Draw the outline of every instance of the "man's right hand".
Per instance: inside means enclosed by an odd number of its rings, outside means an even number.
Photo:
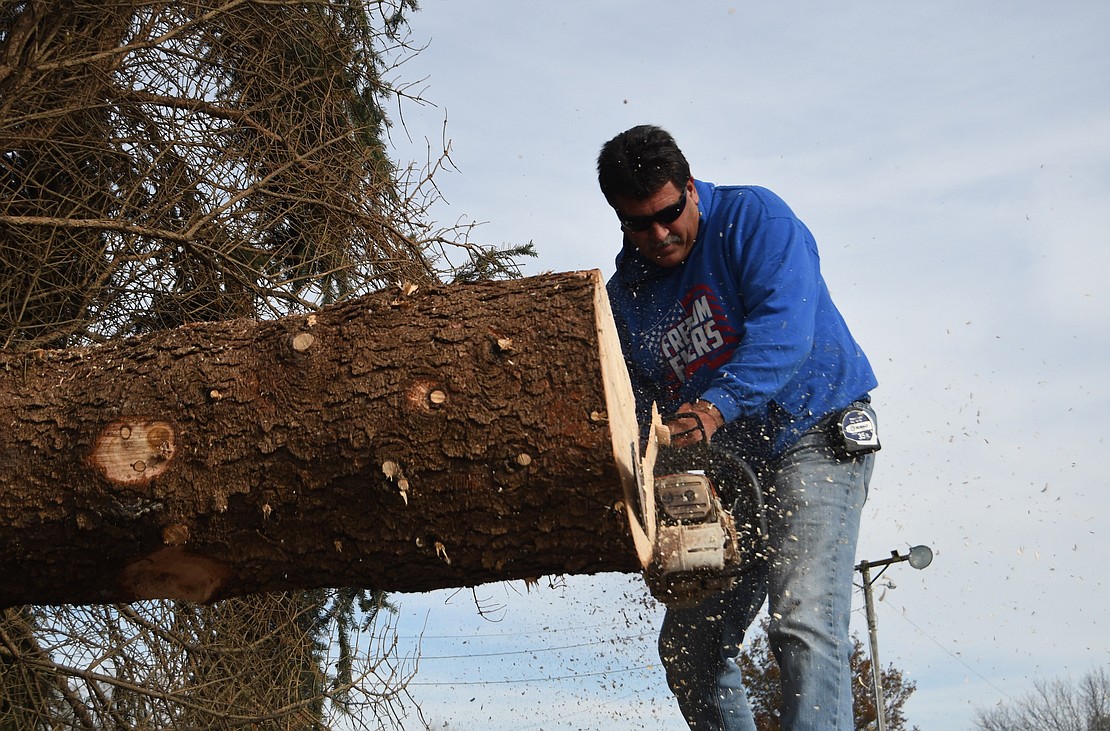
[[[675,413],[664,422],[670,431],[672,447],[680,448],[694,445],[703,442],[708,443],[716,431],[724,424],[724,420],[719,411],[709,402],[699,400],[692,404],[686,403],[679,407]]]

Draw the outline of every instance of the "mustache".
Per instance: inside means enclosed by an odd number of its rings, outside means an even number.
[[[682,242],[682,238],[676,234],[670,234],[659,242],[655,244],[654,248],[660,249],[672,244],[679,244]]]

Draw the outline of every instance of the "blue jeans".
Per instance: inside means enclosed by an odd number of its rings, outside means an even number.
[[[692,731],[755,731],[755,726],[736,660],[746,630],[767,598],[770,617],[768,641],[780,667],[783,703],[780,720],[783,731],[833,731],[854,728],[849,659],[853,648],[849,632],[854,563],[860,518],[874,462],[874,453],[852,458],[835,456],[827,432],[814,428],[761,474],[770,538],[769,559],[748,567],[732,590],[709,598],[695,608],[667,610],[659,640],[659,652],[673,693]]]

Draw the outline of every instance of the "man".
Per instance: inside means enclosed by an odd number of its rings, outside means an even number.
[[[755,730],[736,660],[745,633],[766,598],[770,617],[769,641],[781,668],[783,705],[780,721],[783,729],[825,731],[853,728],[849,659],[852,647],[848,628],[859,521],[878,443],[868,394],[877,384],[871,368],[832,301],[820,271],[817,248],[811,233],[778,196],[760,187],[720,186],[692,179],[688,163],[670,134],[655,126],[637,126],[605,143],[598,158],[599,186],[620,221],[625,240],[608,288],[642,418],[657,401],[677,450],[699,444],[746,460],[760,474],[769,532],[769,559],[747,566],[734,587],[692,608],[668,608],[658,644],[669,683],[691,730]]]

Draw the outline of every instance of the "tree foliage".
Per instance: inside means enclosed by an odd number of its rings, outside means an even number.
[[[437,194],[431,178],[450,163],[447,147],[424,163],[401,167],[392,164],[387,148],[388,104],[424,102],[389,77],[413,49],[406,25],[415,0],[112,0],[0,0],[0,348],[22,350],[80,345],[203,320],[281,316],[405,282],[512,275],[515,257],[532,253],[530,244],[501,250],[471,243],[469,226],[437,227],[426,215]],[[249,597],[205,607],[163,601],[121,606],[8,609],[0,622],[0,728],[43,729],[235,728],[324,729],[343,716],[349,728],[391,728],[411,669],[391,655],[383,595],[368,591],[333,590]]]
[[[1076,682],[1059,679],[1051,681],[1036,681],[1032,692],[1021,698],[988,710],[980,710],[976,717],[976,728],[982,731],[1110,731],[1110,675],[1105,668],[1098,668],[1088,672]]]
[[[393,728],[392,720],[402,711],[394,707],[413,669],[380,645],[386,637],[375,624],[378,606],[361,616],[347,641],[372,644],[350,654],[344,668],[338,655],[340,592],[322,592],[317,596],[295,593],[250,596],[203,606],[171,602],[50,608],[26,607],[5,610],[0,627],[0,729],[181,729],[220,728],[327,729],[343,717],[351,728]]]
[[[424,214],[435,193],[430,178],[447,156],[421,167],[395,168],[387,156],[385,103],[409,97],[405,87],[389,83],[390,61],[413,51],[406,37],[405,13],[416,8],[413,0],[273,1],[211,0],[172,1],[2,0],[0,7],[0,347],[25,348],[74,344],[201,320],[281,315],[397,283],[426,281],[465,264],[488,268],[490,257],[505,266],[512,258],[466,242],[466,229],[441,230],[428,223]],[[454,265],[446,260],[452,248],[462,259]]]
[[[738,660],[745,679],[745,687],[758,731],[780,731],[779,712],[782,702],[780,672],[767,638],[767,620],[762,623],[762,631],[746,644]],[[865,653],[863,643],[853,635],[853,650],[850,658],[855,726],[856,731],[878,728],[871,660]],[[905,680],[901,672],[891,665],[881,671],[884,699],[886,728],[890,731],[910,731],[902,707],[917,688],[914,682]]]

